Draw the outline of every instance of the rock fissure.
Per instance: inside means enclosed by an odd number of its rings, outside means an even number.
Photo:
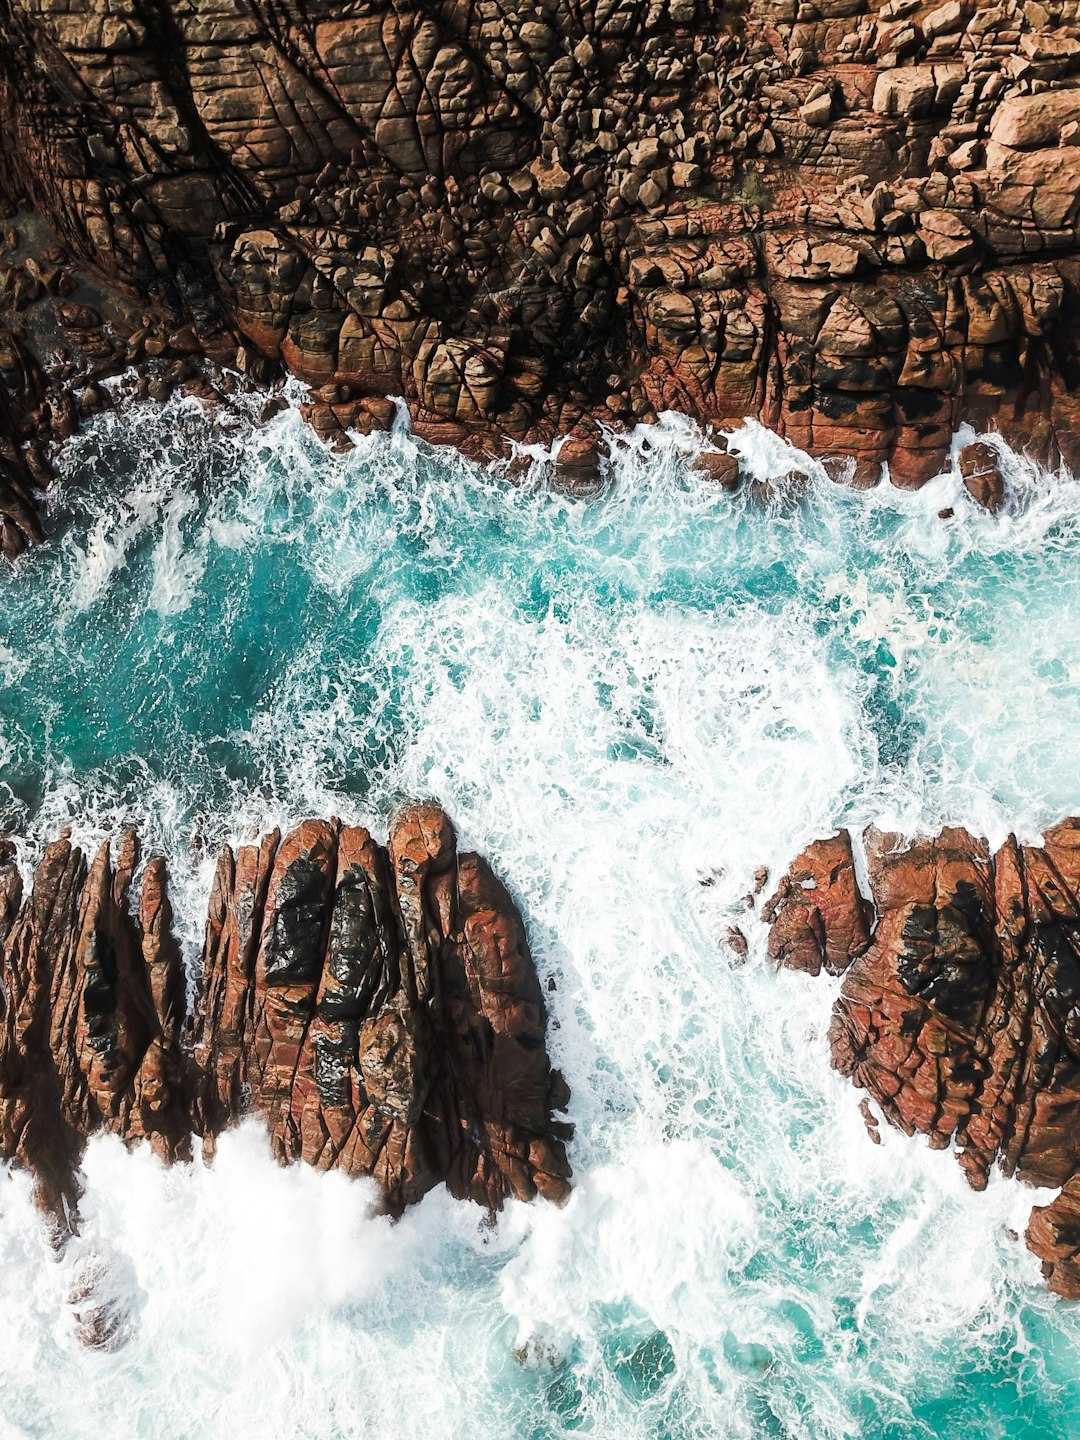
[[[386,850],[363,829],[317,820],[221,854],[213,881],[193,1014],[185,1024],[186,978],[172,923],[164,860],[152,856],[144,869],[137,913],[127,907],[139,854],[134,832],[100,846],[91,868],[67,838],[47,846],[24,901],[11,847],[4,850],[3,1028],[0,1032],[0,1153],[34,1172],[42,1205],[62,1222],[75,1211],[81,1153],[89,1135],[102,1130],[149,1143],[167,1162],[189,1158],[195,1136],[211,1154],[218,1134],[250,1112],[264,1120],[276,1158],[374,1176],[395,1213],[444,1180],[453,1193],[497,1209],[507,1197],[563,1199],[571,1176],[563,1145],[571,1128],[551,1115],[566,1106],[568,1091],[546,1056],[546,1010],[520,918],[509,896],[482,858],[459,854],[450,822],[435,806],[412,806],[395,818]]]
[[[1080,1299],[1080,820],[1068,820],[1048,831],[1041,847],[1021,846],[1012,837],[994,854],[963,829],[944,830],[937,838],[906,844],[871,829],[863,838],[877,918],[873,930],[867,929],[865,904],[851,883],[851,839],[846,831],[806,848],[762,913],[770,925],[768,950],[777,964],[816,974],[823,968],[844,977],[829,1030],[833,1064],[871,1097],[884,1116],[908,1134],[923,1133],[937,1149],[955,1144],[960,1163],[973,1187],[983,1189],[993,1166],[1037,1186],[1061,1187],[1057,1199],[1033,1210],[1027,1238],[1053,1290]]]

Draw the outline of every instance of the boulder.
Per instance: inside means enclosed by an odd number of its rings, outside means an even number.
[[[997,107],[990,122],[989,136],[997,144],[1015,149],[1031,149],[1057,145],[1066,126],[1080,122],[1080,89],[1046,90],[1037,94],[1012,96]]]
[[[984,442],[976,442],[965,446],[960,450],[957,459],[959,470],[966,490],[977,503],[992,513],[997,513],[1004,501],[1005,485],[996,449]]]
[[[767,952],[777,965],[818,975],[823,967],[832,975],[841,975],[869,943],[869,908],[859,894],[849,832],[842,830],[834,838],[809,845],[794,862],[761,914],[770,926]]]

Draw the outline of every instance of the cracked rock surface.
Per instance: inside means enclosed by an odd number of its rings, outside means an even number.
[[[3,1007],[0,1034],[0,1153],[34,1172],[42,1207],[62,1221],[78,1202],[78,1165],[87,1137],[101,1130],[150,1143],[166,1162],[190,1157],[194,1135],[210,1150],[220,1133],[249,1112],[264,1120],[276,1158],[375,1178],[395,1214],[443,1181],[453,1194],[497,1209],[507,1197],[564,1199],[571,1174],[563,1146],[571,1127],[551,1117],[568,1103],[569,1091],[546,1057],[546,1011],[520,917],[507,893],[482,857],[459,853],[448,817],[435,806],[417,805],[396,817],[385,848],[362,829],[317,819],[220,855],[210,899],[194,1013],[185,1024],[185,975],[172,927],[164,862],[152,857],[142,872],[137,910],[131,906],[139,849],[133,831],[102,845],[91,863],[66,837],[46,848],[25,898],[10,847],[0,858]]]
[[[829,1030],[833,1064],[871,1097],[885,1117],[908,1134],[922,1133],[938,1148],[953,1146],[972,1186],[982,1189],[993,1165],[1034,1185],[1063,1188],[1050,1205],[1033,1210],[1026,1237],[1054,1291],[1080,1299],[1080,820],[1070,819],[1047,831],[1042,847],[1020,846],[1012,837],[995,853],[963,829],[946,829],[938,837],[909,844],[871,829],[864,837],[875,924],[867,926],[868,907],[854,884],[851,842],[847,832],[811,846],[798,858],[764,914],[771,923],[769,951],[777,963],[816,973],[824,966],[844,978]]]
[[[857,483],[874,483],[887,460],[897,483],[916,487],[940,468],[957,424],[996,425],[1044,462],[1076,464],[1080,178],[1080,1],[898,0],[468,0],[464,3],[263,3],[257,0],[0,0],[0,189],[11,210],[49,227],[9,231],[0,261],[2,541],[10,554],[38,535],[32,495],[40,467],[21,445],[64,429],[100,402],[95,376],[135,361],[159,388],[190,381],[191,358],[205,354],[264,385],[289,370],[313,386],[309,416],[325,436],[386,426],[401,395],[420,434],[483,458],[518,440],[571,436],[561,458],[569,482],[594,470],[601,434],[673,407],[719,427],[753,414]]]

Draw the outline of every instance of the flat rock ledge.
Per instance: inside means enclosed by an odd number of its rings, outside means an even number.
[[[547,1058],[545,1004],[519,913],[484,859],[458,851],[449,818],[434,805],[413,805],[396,816],[385,848],[364,829],[316,819],[220,855],[210,898],[194,1012],[185,1016],[186,975],[173,930],[165,862],[151,857],[142,870],[137,909],[131,903],[140,854],[133,830],[101,845],[91,863],[67,837],[47,846],[25,899],[11,845],[0,852],[3,1011],[0,1020],[0,1154],[33,1172],[41,1205],[64,1230],[74,1224],[81,1156],[88,1137],[102,1131],[150,1144],[166,1162],[190,1158],[196,1136],[211,1154],[216,1137],[248,1113],[263,1119],[276,1158],[375,1178],[389,1212],[397,1213],[438,1184],[495,1210],[509,1197],[564,1199],[571,1174],[564,1147],[572,1128],[551,1116],[570,1099],[566,1084]]]
[[[1069,819],[1048,831],[1041,847],[1022,846],[1012,837],[996,852],[961,828],[909,844],[871,828],[863,837],[873,906],[860,894],[848,832],[812,844],[799,856],[762,913],[770,923],[768,951],[777,964],[817,974],[823,969],[844,977],[829,1031],[833,1064],[871,1097],[886,1118],[909,1135],[922,1133],[939,1149],[952,1144],[972,1186],[982,1189],[994,1164],[1032,1185],[1063,1188],[1050,1205],[1033,1209],[1026,1242],[1039,1259],[1050,1288],[1067,1298],[1080,1299],[1080,819]],[[877,1122],[863,1101],[872,1137]]]

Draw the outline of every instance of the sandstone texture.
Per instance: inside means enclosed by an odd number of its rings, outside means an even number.
[[[263,385],[290,371],[313,386],[309,416],[325,436],[386,426],[403,396],[419,434],[486,457],[514,440],[568,437],[567,482],[595,470],[604,427],[618,429],[672,407],[719,427],[755,415],[856,483],[874,483],[887,460],[898,483],[915,487],[940,469],[958,422],[996,426],[1042,461],[1076,464],[1080,186],[1080,0],[730,0],[608,0],[582,7],[561,0],[244,5],[228,0],[2,0],[0,7],[0,186],[11,220],[0,257],[0,507],[9,554],[38,534],[32,501],[41,466],[25,445],[64,430],[102,403],[100,376],[134,361],[156,391],[195,380],[193,362],[203,354]]]
[[[852,884],[851,842],[847,832],[809,847],[791,869],[765,914],[771,922],[769,950],[778,963],[816,973],[821,964],[845,976],[829,1030],[833,1064],[869,1094],[887,1119],[910,1135],[924,1133],[935,1147],[953,1146],[972,1186],[983,1189],[993,1165],[1034,1185],[1064,1188],[1050,1205],[1034,1210],[1026,1237],[1054,1291],[1080,1299],[1080,820],[1068,820],[1047,832],[1042,848],[1021,846],[1012,838],[995,853],[962,829],[910,844],[871,829],[864,837],[876,924],[868,931],[866,903]]]
[[[220,856],[210,900],[194,1013],[185,1021],[185,971],[173,933],[164,862],[153,857],[142,871],[137,909],[132,900],[139,851],[133,832],[101,846],[91,863],[64,837],[47,847],[24,899],[10,851],[0,857],[3,1008],[0,1035],[0,1153],[34,1172],[42,1205],[62,1224],[71,1224],[78,1197],[78,1169],[86,1138],[99,1130],[150,1143],[166,1162],[190,1157],[194,1136],[212,1153],[215,1137],[247,1113],[264,1120],[277,1158],[376,1178],[393,1214],[444,1181],[452,1193],[497,1209],[507,1197],[564,1199],[570,1175],[563,1144],[571,1129],[551,1116],[567,1104],[568,1088],[547,1059],[545,1006],[519,914],[483,858],[458,852],[450,821],[436,806],[413,806],[396,817],[385,848],[364,830],[315,819]]]

